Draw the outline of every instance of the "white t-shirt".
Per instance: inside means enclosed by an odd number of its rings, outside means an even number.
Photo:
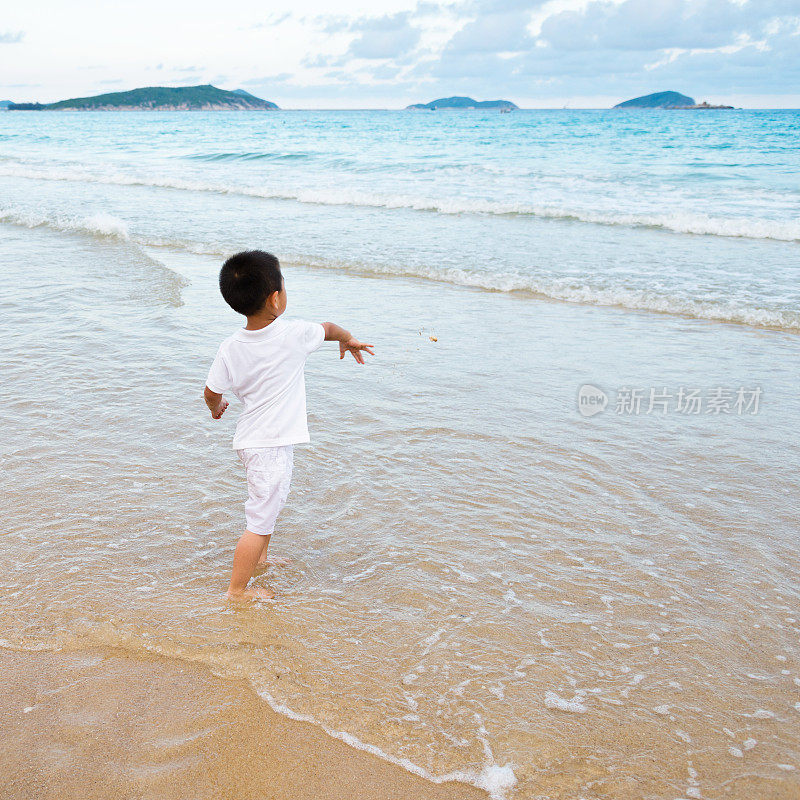
[[[298,319],[288,320],[279,317],[264,328],[257,330],[239,329],[221,344],[209,372],[206,384],[213,392],[221,394],[231,390],[244,406],[236,427],[232,448],[270,447],[309,442],[304,375],[304,365],[308,355],[320,347],[325,337],[323,325]]]

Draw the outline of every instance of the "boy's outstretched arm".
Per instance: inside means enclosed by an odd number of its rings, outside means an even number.
[[[221,418],[221,417],[229,405],[222,395],[212,391],[206,386],[204,390],[204,399],[208,407],[211,412],[212,418],[217,419]]]
[[[339,341],[340,359],[344,358],[346,352],[350,352],[358,363],[365,364],[362,351],[374,355],[373,346],[374,345],[363,343],[354,338],[351,333],[334,323],[328,322],[322,323],[325,333],[325,341]]]

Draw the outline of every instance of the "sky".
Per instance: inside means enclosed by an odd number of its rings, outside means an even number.
[[[128,3],[88,0],[5,0],[0,15],[0,100],[45,102],[147,86],[180,86],[210,83],[227,89],[242,88],[287,108],[396,108],[449,95],[468,95],[478,99],[510,99],[522,107],[602,108],[650,92],[675,90],[703,101],[761,108],[800,107],[800,0],[386,0],[382,2],[303,0],[234,0],[228,4],[203,0],[139,0]]]

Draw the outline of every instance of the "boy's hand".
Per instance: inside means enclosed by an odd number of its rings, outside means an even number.
[[[353,337],[351,337],[345,341],[340,341],[340,360],[344,358],[346,353],[350,352],[358,363],[365,364],[362,351],[374,355],[374,353],[372,349],[373,345],[360,342]]]
[[[214,392],[206,386],[204,389],[204,400],[211,413],[213,419],[219,419],[223,414],[229,405],[227,401],[223,398],[222,394]]]
[[[228,401],[222,399],[219,403],[215,409],[211,409],[211,414],[213,419],[220,419],[229,405]]]
[[[367,352],[371,355],[375,355],[372,349],[373,345],[363,343],[354,338],[350,332],[339,326],[334,323],[328,322],[323,322],[322,326],[325,332],[325,341],[338,341],[340,349],[340,360],[345,357],[346,352],[350,352],[358,363],[365,364],[362,352]]]

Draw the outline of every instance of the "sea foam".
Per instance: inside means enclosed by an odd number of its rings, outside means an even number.
[[[326,206],[346,206],[397,209],[453,215],[526,216],[567,222],[609,226],[661,229],[675,233],[784,241],[800,241],[800,219],[781,220],[735,216],[717,216],[696,211],[643,212],[601,211],[555,203],[510,202],[463,196],[433,197],[394,193],[384,193],[338,187],[274,191],[241,183],[209,181],[129,173],[116,170],[95,171],[85,168],[24,165],[6,162],[0,165],[0,176],[27,178],[52,181],[69,181],[126,186],[141,186],[195,192],[238,195],[278,201],[287,201]]]
[[[546,691],[544,698],[544,702],[546,707],[551,709],[574,713],[583,713],[587,711],[587,708],[583,702],[584,697],[577,695],[571,700],[567,700],[561,697],[553,691]]]
[[[259,690],[258,694],[266,701],[272,710],[294,720],[313,723],[331,737],[339,740],[354,748],[368,753],[401,767],[411,773],[437,784],[453,782],[470,784],[488,792],[492,800],[507,800],[508,792],[516,786],[517,780],[511,765],[486,764],[479,772],[468,770],[458,770],[442,775],[435,775],[406,758],[395,757],[376,746],[364,742],[349,732],[333,729],[320,723],[311,716],[297,713],[284,704],[276,701],[268,691]]]
[[[442,266],[390,264],[364,264],[349,266],[345,263],[330,263],[318,258],[298,259],[286,258],[286,264],[339,270],[361,275],[411,277],[493,291],[527,293],[546,299],[586,305],[650,312],[717,322],[741,324],[796,333],[800,331],[800,312],[793,308],[766,307],[738,300],[699,300],[661,290],[640,289],[623,286],[602,286],[554,277],[550,278],[510,271],[482,271]],[[105,212],[87,216],[51,215],[10,207],[0,207],[0,221],[32,228],[40,227],[132,242],[143,247],[165,247],[217,258],[228,257],[231,253],[219,245],[182,239],[142,235],[131,232],[125,221]]]
[[[122,220],[105,212],[101,212],[88,216],[47,215],[11,208],[0,208],[0,221],[29,228],[47,227],[57,231],[84,233],[101,238],[110,238],[127,241],[130,237],[127,224]]]

